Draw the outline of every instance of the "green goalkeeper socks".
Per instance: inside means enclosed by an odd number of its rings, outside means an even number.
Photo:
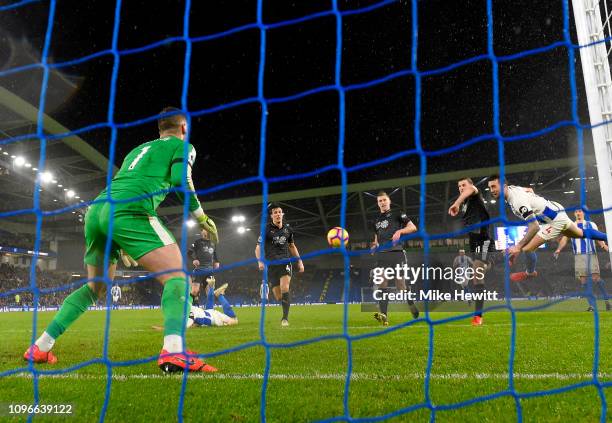
[[[53,339],[57,339],[63,332],[87,310],[88,307],[96,302],[97,298],[93,291],[86,284],[69,295],[64,301],[61,308],[47,328],[46,331]],[[186,285],[185,278],[177,277],[168,280],[165,285],[162,297],[162,308],[164,316],[164,335],[180,335],[185,321],[183,314],[184,308]],[[191,298],[189,295],[189,306],[186,312],[189,312],[191,304]]]
[[[164,336],[171,335],[181,335],[183,326],[185,325],[186,319],[184,315],[184,305],[187,297],[188,301],[187,314],[190,311],[192,300],[191,296],[186,294],[186,280],[182,277],[176,277],[166,281],[163,292],[161,304],[164,317]]]
[[[87,308],[96,302],[97,297],[87,284],[71,293],[64,301],[59,311],[47,328],[46,331],[52,338],[56,339],[75,321],[87,310]]]

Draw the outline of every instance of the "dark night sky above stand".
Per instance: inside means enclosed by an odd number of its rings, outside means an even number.
[[[447,148],[492,131],[492,63],[488,60],[481,60],[444,73],[422,77],[421,142],[428,152]],[[552,50],[499,64],[501,135],[511,136],[539,130],[571,117],[568,54],[563,46]],[[277,176],[310,171],[336,162],[338,137],[338,93],[331,90],[287,102],[269,104],[266,175]],[[414,148],[415,78],[408,74],[368,88],[349,91],[346,95],[345,165],[351,166]],[[266,98],[283,97],[335,83],[336,18],[332,15],[301,23],[267,30],[264,88]],[[341,83],[345,86],[367,82],[411,67],[411,2],[400,1],[366,13],[343,17]],[[199,153],[195,168],[196,186],[201,189],[258,174],[261,105],[255,102],[193,118],[191,140]],[[188,106],[194,112],[257,95],[260,38],[258,29],[248,29],[214,40],[194,42],[191,59]],[[186,45],[179,40],[138,54],[121,55],[114,120],[124,123],[154,115],[165,105],[180,106]],[[419,2],[418,70],[426,71],[445,67],[453,63],[487,53],[486,1],[446,2]],[[494,2],[494,50],[499,57],[541,47],[563,40],[562,2],[518,2]],[[111,48],[115,2],[57,1],[50,60],[58,63]],[[80,81],[77,92],[50,114],[71,130],[106,121],[113,58],[110,54],[62,69],[66,75]],[[164,0],[155,2],[133,1],[122,3],[118,48],[122,50],[137,48],[170,37],[182,36],[184,3]],[[193,2],[190,19],[190,36],[196,38],[256,22],[256,1],[236,0],[213,2]],[[505,164],[576,156],[575,128],[565,127],[533,139],[505,144]],[[498,164],[496,141],[488,140],[446,155],[427,159],[428,174]],[[49,5],[38,3],[4,13],[5,30],[15,37],[26,37],[41,50]],[[288,2],[287,0],[264,1],[263,21],[269,24],[331,9],[331,1]],[[420,172],[419,157],[414,155],[385,164],[349,174],[349,183],[416,175]],[[154,122],[118,131],[116,159],[121,159],[132,147],[157,136]],[[287,183],[271,184],[271,192],[339,184],[339,173],[335,171]],[[97,129],[80,135],[98,150],[108,157],[110,129]],[[261,186],[253,184],[208,196],[222,198],[258,194]],[[578,71],[579,109],[583,122],[589,122]],[[375,1],[339,1],[340,10],[361,8]],[[32,78],[40,78],[39,71],[31,71]],[[37,105],[38,97],[27,99]]]

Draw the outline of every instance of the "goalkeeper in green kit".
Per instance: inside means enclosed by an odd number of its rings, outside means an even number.
[[[136,262],[152,273],[167,272],[156,276],[157,280],[164,286],[161,303],[164,320],[164,338],[158,364],[164,372],[184,371],[213,372],[218,370],[192,355],[193,351],[183,351],[183,341],[181,334],[186,321],[184,314],[185,301],[189,301],[188,314],[191,300],[187,286],[190,282],[189,278],[182,270],[182,255],[172,234],[166,229],[157,216],[156,209],[166,196],[168,192],[158,193],[173,187],[182,187],[184,167],[186,163],[187,190],[195,191],[190,173],[197,153],[190,143],[185,149],[185,139],[188,131],[186,117],[177,108],[165,108],[161,113],[175,113],[170,116],[163,116],[158,120],[159,138],[145,143],[132,150],[125,158],[120,169],[109,186],[95,199],[101,201],[90,206],[85,216],[85,229],[86,251],[84,259],[89,281],[104,276],[104,260],[107,237],[112,238],[108,267],[108,277],[113,280],[119,256],[128,264]],[[107,284],[90,281],[69,295],[56,315],[44,332],[24,354],[24,359],[39,363],[57,363],[57,358],[51,351],[56,339],[93,304],[101,297]],[[203,211],[195,193],[189,193],[189,210],[197,220],[201,228],[209,233],[211,241],[218,242],[218,234],[215,224]],[[112,199],[116,201],[112,215],[110,203],[106,201],[109,189]],[[108,232],[112,220],[112,235]],[[185,150],[188,156],[185,160]]]

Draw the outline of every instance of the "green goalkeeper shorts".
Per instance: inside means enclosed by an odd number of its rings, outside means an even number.
[[[122,249],[133,258],[137,260],[149,252],[161,247],[175,243],[175,239],[171,232],[166,229],[157,216],[150,215],[145,211],[135,210],[134,204],[130,204],[128,208],[121,204],[116,204],[112,218],[112,241],[110,249],[109,263],[116,263],[119,256],[119,250]],[[85,216],[85,231],[86,251],[84,259],[85,264],[103,267],[107,240],[111,221],[110,204],[106,203],[98,203],[91,206]]]

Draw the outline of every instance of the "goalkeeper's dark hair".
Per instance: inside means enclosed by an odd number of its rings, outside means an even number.
[[[387,194],[387,192],[381,190],[377,193],[377,197],[385,196],[389,198],[390,198],[389,194]]]
[[[175,107],[166,107],[161,110],[160,114],[175,113],[168,116],[163,116],[158,119],[158,128],[160,133],[168,131],[174,131],[178,130],[186,119],[185,114],[179,109]]]
[[[463,177],[458,179],[458,182],[463,181],[464,181],[464,180],[468,182],[472,185],[474,185],[473,180],[471,178],[467,177]]]

